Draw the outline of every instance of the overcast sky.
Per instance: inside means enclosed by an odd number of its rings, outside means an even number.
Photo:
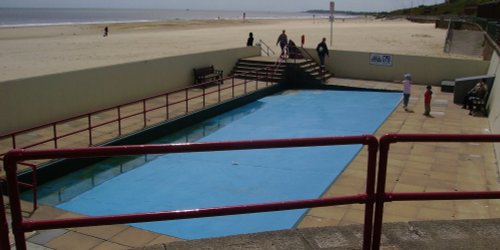
[[[179,9],[226,10],[255,11],[302,11],[314,9],[329,9],[329,4],[330,0],[0,0],[0,7],[24,7],[67,8],[114,8]],[[354,11],[387,11],[421,5],[428,5],[445,2],[443,0],[335,0],[335,10]]]

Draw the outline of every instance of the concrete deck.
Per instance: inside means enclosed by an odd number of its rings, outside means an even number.
[[[228,245],[227,249],[323,249],[327,248],[354,249],[359,248],[359,234],[355,233],[363,222],[364,207],[360,205],[341,206],[311,209],[298,225],[297,229],[270,233],[271,238],[263,236],[238,236],[242,241],[233,244],[235,238],[215,239],[210,244],[208,241],[190,242],[137,229],[124,225],[46,230],[28,234],[29,249],[123,249],[147,247],[154,249],[198,249],[202,246],[207,249],[223,249],[222,245]],[[443,246],[459,249],[476,249],[477,245],[470,247],[466,243],[477,237],[478,232],[485,232],[477,243],[492,248],[500,235],[499,223],[500,213],[500,200],[474,200],[470,201],[438,201],[385,203],[384,223],[397,222],[394,227],[385,224],[384,249],[443,249]],[[398,143],[391,147],[386,191],[399,192],[470,191],[500,190],[500,185],[497,165],[492,144],[484,143]],[[468,116],[468,111],[453,103],[453,94],[441,92],[437,86],[433,88],[432,118],[423,116],[424,105],[423,100],[424,86],[413,85],[409,107],[411,111],[407,112],[401,107],[396,109],[393,113],[376,133],[377,138],[386,133],[477,133],[490,134],[488,118]],[[337,196],[363,193],[366,174],[367,151],[362,150],[337,179],[325,196]],[[334,78],[330,78],[328,84],[355,86],[367,88],[400,90],[402,86],[398,83],[379,82]],[[34,219],[49,218],[65,218],[78,215],[49,207],[43,206],[33,213],[26,213],[26,217]],[[355,228],[347,233],[355,236],[354,245],[349,245],[346,237],[336,233],[347,228]],[[448,229],[440,227],[428,232],[424,230],[425,223],[412,221],[433,221],[428,225],[449,225]],[[393,242],[391,234],[399,234],[409,239],[400,244]],[[479,222],[460,222],[464,219],[487,219]],[[414,237],[426,239],[421,243],[410,243]],[[463,244],[449,245],[453,239],[462,240]],[[31,211],[31,204],[23,203],[24,210]],[[451,220],[453,224],[446,224],[435,220]],[[311,248],[300,248],[300,244],[304,243]],[[317,245],[313,244],[307,237],[313,237]],[[472,225],[471,229],[465,228],[466,223]],[[330,226],[342,226],[337,229]],[[290,245],[295,242],[299,245]]]

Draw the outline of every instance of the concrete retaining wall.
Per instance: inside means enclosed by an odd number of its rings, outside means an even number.
[[[224,76],[230,72],[239,58],[260,56],[260,47],[245,47],[240,48],[164,58],[129,63],[30,78],[0,82],[0,116],[3,120],[0,124],[0,135],[29,128],[74,116],[118,105],[152,96],[189,85],[193,82],[193,68],[213,65],[218,69],[224,70]]]
[[[0,116],[3,120],[0,124],[0,134],[5,134],[47,123],[152,96],[191,84],[193,80],[192,68],[209,65],[213,65],[227,74],[232,69],[239,58],[258,56],[260,52],[260,47],[245,47],[240,48],[157,59],[83,70],[10,81],[0,82]],[[414,82],[418,84],[432,84],[437,85],[443,80],[452,80],[456,78],[478,75],[484,75],[488,73],[488,61],[454,59],[401,55],[391,55],[391,64],[386,66],[369,63],[372,53],[362,52],[333,50],[326,63],[327,69],[339,77],[397,82],[402,80],[403,75],[408,72],[412,73]],[[311,55],[316,55],[314,49],[307,49]]]
[[[326,58],[326,66],[329,71],[335,74],[336,77],[395,82],[402,82],[404,73],[411,73],[416,84],[426,84],[439,85],[442,80],[452,80],[463,77],[479,75],[485,75],[488,70],[489,61],[457,59],[404,55],[378,53],[332,50],[329,57]],[[370,61],[371,55],[387,55],[392,56],[391,66],[377,65]],[[307,49],[311,55],[316,56],[316,52],[312,49]]]

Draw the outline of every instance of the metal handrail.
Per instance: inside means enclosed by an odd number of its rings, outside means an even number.
[[[453,29],[454,31],[453,21],[454,20],[450,19],[448,25],[447,34],[445,40],[444,52],[446,53],[450,53],[453,39]]]
[[[271,49],[271,47],[266,44],[263,40],[259,40],[259,42],[261,45],[261,51],[265,53],[268,56],[272,55],[268,52],[271,52],[273,56],[274,54],[275,56],[275,52]],[[266,50],[264,50],[264,48],[262,46],[263,44],[265,48],[266,46]]]
[[[27,166],[31,168],[32,183],[20,182],[19,183],[20,186],[26,187],[31,189],[33,194],[33,211],[34,211],[38,208],[37,195],[37,188],[38,184],[37,173],[37,165],[24,162],[20,162],[19,165],[22,165]],[[4,179],[0,177],[0,181],[1,183]],[[3,161],[3,157],[0,157],[0,161]]]
[[[398,193],[385,191],[390,144],[401,142],[500,142],[500,134],[387,134],[378,140],[371,135],[338,137],[286,139],[226,142],[174,144],[102,147],[98,148],[39,150],[26,150],[18,149],[10,151],[6,156],[4,160],[9,188],[9,197],[11,206],[12,226],[17,249],[26,249],[24,233],[28,231],[71,227],[94,226],[138,222],[195,218],[250,213],[276,211],[305,208],[361,203],[365,203],[365,217],[363,249],[379,249],[382,229],[384,203],[395,201],[440,200],[500,199],[500,191]],[[56,158],[68,158],[110,156],[118,155],[196,152],[295,147],[338,145],[353,144],[368,144],[367,178],[366,193],[355,195],[331,198],[326,198],[224,207],[136,214],[130,214],[84,218],[32,221],[24,221],[21,214],[20,200],[16,172],[17,164],[25,160]],[[5,207],[0,205],[0,247],[9,246],[8,230],[5,217]],[[375,168],[377,151],[379,156],[376,193],[375,190]],[[376,209],[373,214],[373,205]]]
[[[233,88],[233,94],[232,98],[234,98],[234,88],[238,86],[248,84],[247,80],[240,84],[235,84],[235,79],[244,75],[237,74],[232,76],[223,78],[222,81],[227,80],[231,80],[232,84],[228,87],[219,87],[215,90],[211,91],[206,91],[204,87],[216,83],[221,80],[216,80],[178,89],[165,93],[115,106],[114,107],[102,109],[84,114],[71,117],[54,122],[41,125],[31,128],[17,131],[4,135],[0,135],[0,140],[4,139],[11,138],[11,148],[18,148],[16,138],[18,136],[29,132],[52,127],[53,133],[51,138],[41,140],[31,144],[21,147],[24,148],[31,148],[51,142],[54,144],[54,148],[58,148],[57,140],[87,131],[89,134],[89,146],[97,145],[93,143],[92,134],[92,130],[107,125],[118,122],[118,136],[122,135],[121,121],[132,117],[141,115],[144,116],[143,127],[144,129],[147,125],[146,113],[164,108],[168,111],[169,107],[181,103],[186,103],[186,109],[184,114],[189,113],[189,102],[195,99],[219,92],[219,103],[220,101],[220,92],[228,89]],[[86,127],[72,131],[68,133],[58,135],[56,131],[59,124],[70,122],[85,118],[88,122]],[[167,99],[171,96],[185,91],[185,98],[175,102],[166,103],[157,107],[146,109],[145,105],[147,101],[164,97]],[[118,118],[108,120],[104,122],[96,124],[92,124],[92,117],[97,114],[116,110],[118,114]],[[121,110],[123,107],[140,104],[143,103],[143,110],[129,114],[126,116],[121,116]],[[273,70],[274,65],[269,67],[246,73],[247,74],[256,74],[255,78],[256,82],[264,78],[264,74],[259,75],[259,71]],[[203,93],[201,94],[188,97],[188,91],[192,89],[198,89],[203,87]],[[2,152],[0,156],[4,156],[6,152]],[[205,99],[202,107],[206,106]],[[266,79],[266,87],[269,85]],[[244,93],[246,95],[246,87]]]
[[[438,200],[455,200],[478,199],[500,199],[500,191],[476,192],[433,192],[407,193],[385,192],[386,181],[389,150],[390,144],[401,142],[489,142],[500,142],[500,134],[470,134],[466,135],[462,134],[388,134],[381,137],[379,141],[380,143],[377,184],[375,212],[373,228],[373,232],[372,249],[379,249],[381,240],[384,202],[401,201]]]
[[[376,155],[378,150],[378,141],[373,135],[362,135],[360,136],[326,137],[316,138],[302,138],[263,140],[219,142],[175,144],[149,145],[117,146],[70,149],[32,150],[16,149],[8,152],[4,159],[9,191],[9,199],[11,208],[12,226],[16,248],[20,250],[26,249],[26,243],[25,232],[40,230],[61,228],[106,225],[141,222],[159,221],[241,214],[288,210],[348,204],[365,204],[364,249],[369,249],[371,238],[374,202],[375,198],[374,188],[375,182]],[[178,153],[259,149],[349,145],[360,144],[368,146],[366,193],[354,195],[330,198],[323,198],[243,205],[173,211],[167,211],[106,216],[96,216],[81,218],[42,220],[35,221],[23,219],[22,215],[17,177],[17,163],[27,160],[90,157],[102,157],[124,155]]]
[[[4,202],[2,186],[3,186],[3,180],[0,180],[0,249],[10,249],[9,238],[9,231],[8,224],[6,216],[6,211]]]

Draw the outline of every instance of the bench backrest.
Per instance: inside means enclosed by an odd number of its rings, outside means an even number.
[[[194,69],[194,74],[197,75],[205,75],[214,73],[214,66],[212,65],[208,67],[198,68]]]

